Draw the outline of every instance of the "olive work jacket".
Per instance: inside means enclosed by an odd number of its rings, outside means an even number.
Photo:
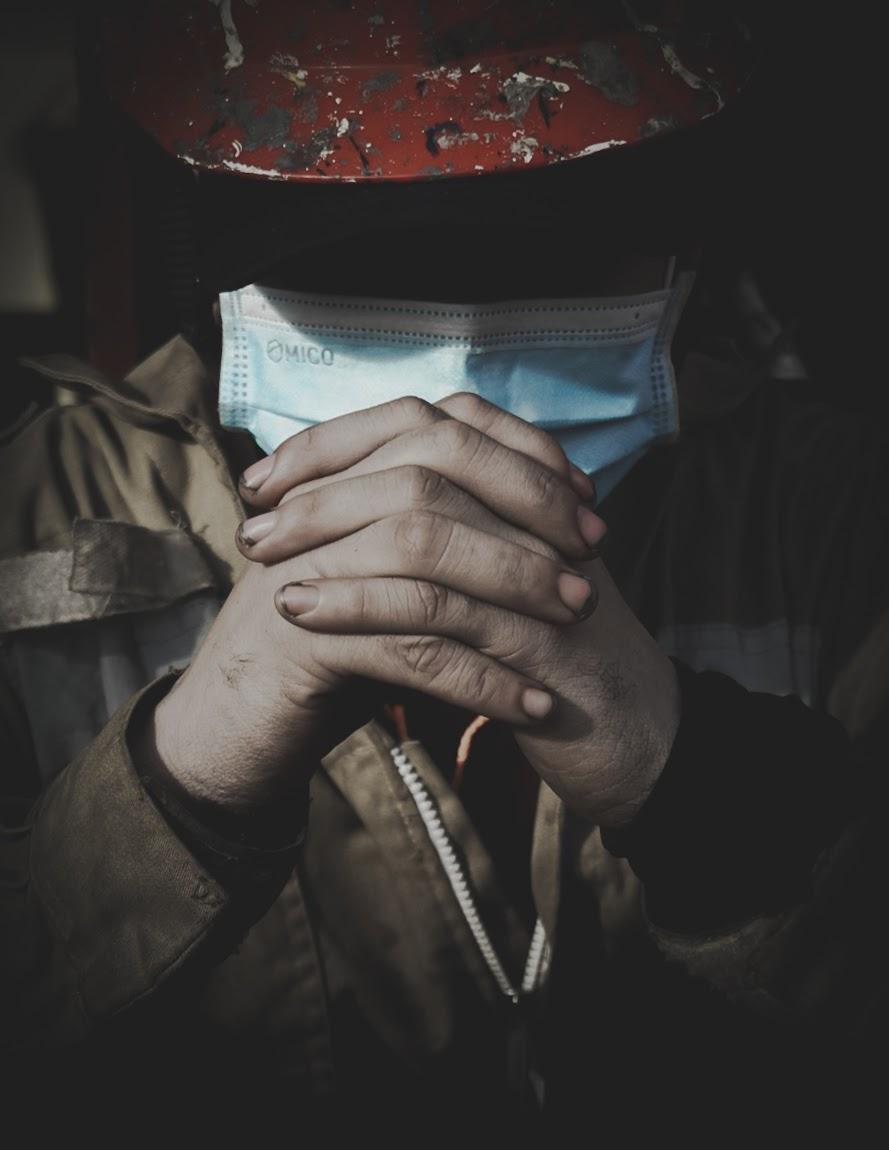
[[[213,1113],[234,1115],[245,1098],[296,1116],[342,1108],[370,1126],[421,1110],[441,1124],[465,1112],[526,1115],[544,1098],[571,1114],[572,1100],[659,1097],[679,1105],[729,1081],[755,1096],[790,1049],[794,1060],[824,1032],[858,1033],[884,996],[886,963],[873,924],[882,856],[857,823],[817,857],[804,896],[741,920],[690,929],[646,914],[646,893],[626,859],[607,852],[598,829],[569,814],[546,785],[540,790],[529,869],[539,922],[534,932],[507,903],[493,863],[461,804],[419,740],[399,745],[375,719],[329,753],[312,782],[307,833],[285,876],[260,868],[248,882],[226,885],[196,857],[140,783],[127,742],[134,709],[160,696],[190,657],[245,564],[233,541],[244,511],[220,444],[212,379],[189,344],[176,338],[118,382],[62,356],[29,366],[55,385],[57,402],[14,431],[3,446],[4,515],[0,529],[0,708],[4,830],[0,846],[2,1045],[23,1082],[111,1083],[118,1096],[161,1102],[213,1096]],[[744,688],[801,698],[813,714],[836,715],[859,759],[882,763],[889,685],[889,547],[882,505],[887,489],[887,452],[876,432],[772,381],[753,385],[698,357],[687,366],[681,442],[652,451],[607,501],[608,564],[626,598],[666,650],[694,672],[721,671]],[[714,780],[739,733],[726,729],[705,754]],[[754,827],[735,852],[740,870],[756,864]]]

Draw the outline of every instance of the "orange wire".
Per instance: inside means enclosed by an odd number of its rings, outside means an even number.
[[[397,703],[390,704],[386,703],[385,709],[390,718],[394,723],[396,730],[398,742],[403,743],[409,739],[404,705]]]
[[[472,741],[475,734],[483,725],[489,721],[489,717],[482,715],[477,715],[463,732],[457,750],[454,776],[452,784],[454,791],[458,791],[462,783],[464,774],[470,751]]]
[[[464,730],[459,742],[456,755],[455,768],[452,784],[454,791],[458,791],[462,783],[473,739],[478,730],[489,721],[489,717],[482,715],[477,715]],[[406,713],[404,705],[399,703],[386,703],[383,708],[395,726],[398,742],[405,742],[410,738],[406,720]]]

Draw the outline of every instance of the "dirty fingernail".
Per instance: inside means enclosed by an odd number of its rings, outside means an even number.
[[[562,571],[558,578],[559,593],[564,604],[580,619],[586,618],[594,609],[596,602],[593,583],[585,577]]]
[[[579,468],[572,464],[569,464],[571,479],[573,487],[580,497],[587,501],[589,501],[595,498],[595,487],[591,479]]]
[[[279,611],[289,616],[298,616],[312,610],[318,603],[320,596],[320,590],[315,586],[297,583],[292,583],[284,586],[278,592],[276,598]]]
[[[553,700],[551,695],[544,691],[536,688],[526,688],[522,695],[522,706],[526,713],[533,718],[541,719],[550,713],[553,707]]]
[[[240,541],[247,546],[253,546],[269,535],[275,525],[276,513],[270,512],[244,521],[241,525],[238,533]]]
[[[607,528],[603,520],[587,507],[582,505],[578,505],[577,514],[578,525],[581,536],[588,546],[596,548],[605,536]]]
[[[258,461],[245,470],[240,478],[240,485],[247,490],[253,492],[257,491],[268,478],[273,468],[275,459],[273,454]]]

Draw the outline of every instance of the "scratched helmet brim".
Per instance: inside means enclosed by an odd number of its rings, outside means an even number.
[[[282,0],[162,0],[142,5],[110,5],[103,26],[105,79],[110,96],[172,155],[198,169],[283,181],[413,181],[540,168],[644,141],[712,117],[741,90],[752,66],[749,36],[726,2],[588,0],[584,3],[471,0],[357,0],[350,4],[296,4]]]

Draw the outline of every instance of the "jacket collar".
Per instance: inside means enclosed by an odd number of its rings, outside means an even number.
[[[48,355],[37,358],[25,357],[21,361],[24,366],[57,383],[77,389],[83,388],[138,414],[172,420],[194,431],[197,426],[205,429],[218,428],[214,388],[207,368],[196,352],[183,336],[176,336],[136,366],[122,380],[111,377],[76,357],[67,355]]]

